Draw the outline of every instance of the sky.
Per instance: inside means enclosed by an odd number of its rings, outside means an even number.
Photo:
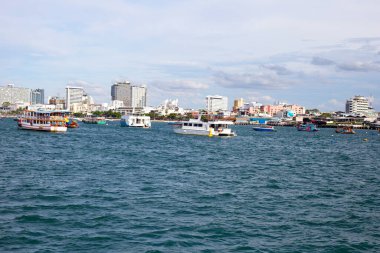
[[[356,95],[370,96],[375,110],[380,111],[380,0],[210,0],[79,0],[52,1],[48,0],[0,0],[0,86],[12,83],[20,87],[45,88],[45,96],[64,96],[66,85],[82,86],[98,103],[111,102],[110,87],[115,81],[128,80],[137,85],[144,84],[148,87],[148,104],[155,107],[167,99],[179,99],[180,107],[191,108],[204,108],[206,95],[219,95],[228,96],[231,107],[234,99],[243,98],[248,102],[273,103],[279,101],[327,111],[345,110],[345,100]]]

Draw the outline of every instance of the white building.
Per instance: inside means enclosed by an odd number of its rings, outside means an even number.
[[[27,88],[15,87],[14,84],[9,84],[6,86],[0,87],[0,106],[4,103],[8,103],[12,104],[19,103],[23,103],[30,104],[31,94],[31,89]]]
[[[353,114],[366,114],[370,113],[370,107],[368,98],[367,98],[363,96],[356,96],[352,98],[351,98],[346,101],[346,113]]]
[[[141,86],[131,85],[131,90],[130,95],[131,93],[131,100],[130,98],[131,103],[130,107],[145,107],[146,105],[147,89],[145,86]]]
[[[216,112],[221,110],[224,111],[228,111],[228,98],[223,96],[216,95],[214,96],[207,96],[206,99],[206,110],[209,112]]]
[[[67,86],[66,89],[66,109],[70,111],[75,112],[75,110],[73,110],[73,106],[76,108],[82,104],[83,102],[83,98],[85,95],[84,89],[81,87],[75,87]],[[73,105],[76,104],[75,106]]]

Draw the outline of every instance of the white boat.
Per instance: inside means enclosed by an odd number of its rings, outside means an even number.
[[[151,126],[151,124],[150,117],[142,114],[137,113],[133,113],[131,114],[125,115],[121,117],[120,123],[122,127],[131,127],[150,128]]]
[[[183,121],[176,125],[173,129],[175,133],[180,134],[194,135],[211,136],[209,137],[216,136],[236,136],[236,133],[229,128],[230,125],[233,125],[233,122],[227,121],[219,121],[221,120],[205,122],[201,121],[200,117],[197,119],[191,119],[188,121]]]
[[[41,131],[58,132],[66,132],[67,128],[66,124],[67,118],[65,118],[65,112],[67,115],[67,112],[61,111],[32,111],[26,110],[18,119],[18,126],[20,129],[33,130]]]

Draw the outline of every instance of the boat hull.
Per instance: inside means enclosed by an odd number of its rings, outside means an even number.
[[[25,130],[43,131],[50,132],[65,132],[67,131],[67,127],[65,126],[57,126],[39,125],[21,124],[19,124],[19,128]]]
[[[144,128],[150,128],[150,126],[147,126],[143,124],[135,124],[131,125],[124,121],[121,121],[120,124],[121,127],[129,127]]]
[[[185,129],[177,128],[173,130],[174,132],[178,134],[191,135],[208,136],[210,135],[210,132],[206,130],[197,130]]]
[[[254,131],[267,132],[275,132],[276,130],[272,128],[253,128]]]

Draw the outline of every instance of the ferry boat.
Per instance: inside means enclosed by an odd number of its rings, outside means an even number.
[[[353,129],[352,127],[338,127],[335,131],[336,133],[345,134],[354,134],[356,133]]]
[[[303,124],[299,124],[297,127],[298,132],[299,131],[314,132],[319,131],[319,130],[315,124],[311,123],[307,123]]]
[[[64,117],[66,112],[62,111],[34,111],[26,110],[18,119],[18,126],[20,129],[33,130],[41,131],[58,132],[67,132],[66,121]]]
[[[275,126],[263,125],[256,125],[258,126],[253,126],[253,130],[256,131],[271,132],[273,132],[277,130],[273,127]]]
[[[94,124],[105,125],[107,122],[105,118],[106,117],[87,116],[89,117],[85,117],[82,121],[83,123],[90,124]]]
[[[201,121],[200,117],[197,119],[191,119],[188,121],[184,121],[180,122],[177,126],[173,128],[173,131],[178,134],[195,135],[210,136],[208,137],[217,136],[236,136],[236,133],[229,128],[230,125],[233,125],[233,122],[227,121],[219,121],[221,120],[205,122]]]
[[[121,117],[120,124],[123,127],[130,127],[147,128],[151,128],[151,121],[149,116],[146,116],[140,113],[131,113],[133,114],[124,115]]]

